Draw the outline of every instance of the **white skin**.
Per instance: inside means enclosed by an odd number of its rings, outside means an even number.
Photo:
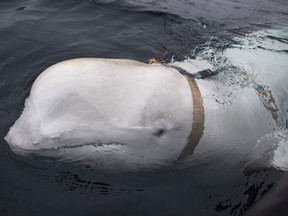
[[[120,169],[124,166],[124,169],[149,168],[156,166],[161,166],[174,161],[186,144],[186,139],[191,131],[192,119],[192,100],[191,91],[186,78],[173,69],[158,64],[150,65],[130,60],[120,60],[88,58],[83,58],[61,62],[47,69],[37,78],[32,87],[29,98],[26,99],[24,111],[9,132],[6,139],[15,153],[26,155],[33,154],[53,157],[65,161],[90,161],[94,166]]]
[[[26,99],[24,111],[5,138],[14,152],[25,156],[36,155],[51,157],[60,161],[82,163],[109,170],[137,170],[145,168],[157,168],[173,164],[176,160],[187,143],[187,138],[191,131],[193,106],[191,90],[186,78],[176,70],[159,64],[150,65],[130,60],[83,58],[61,62],[47,69],[37,78],[32,87],[29,98]],[[259,138],[271,132],[276,125],[271,115],[264,106],[253,88],[249,87],[241,89],[232,105],[224,109],[217,101],[217,95],[222,95],[214,79],[205,79],[196,81],[202,95],[205,112],[205,127],[203,135],[193,154],[186,160],[192,163],[219,158],[234,157],[228,161],[236,166],[255,146]],[[193,72],[199,70],[195,67]]]

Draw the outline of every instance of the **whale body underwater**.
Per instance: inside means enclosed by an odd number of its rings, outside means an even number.
[[[209,160],[226,157],[225,149],[229,143],[229,155],[233,155],[236,164],[249,154],[262,137],[274,132],[281,122],[277,115],[277,104],[273,102],[271,91],[265,91],[261,85],[252,84],[242,88],[231,105],[223,108],[216,96],[221,94],[216,78],[195,79],[181,74],[176,68],[158,64],[147,64],[132,60],[116,59],[80,58],[60,62],[50,67],[40,74],[33,84],[29,96],[25,102],[25,107],[20,117],[10,129],[5,139],[14,153],[28,157],[39,156],[63,162],[81,164],[88,164],[97,168],[111,170],[130,170],[153,169],[170,166],[178,162],[185,161],[192,163],[198,160]],[[269,145],[257,152],[247,164],[261,157],[271,148],[266,164],[282,169],[287,169],[287,154],[280,158],[275,159],[276,151],[285,151],[287,147],[276,148]],[[185,69],[185,62],[179,62],[177,66]],[[192,71],[201,69],[196,64]],[[262,102],[265,95],[270,101]],[[242,147],[248,144],[248,148]]]

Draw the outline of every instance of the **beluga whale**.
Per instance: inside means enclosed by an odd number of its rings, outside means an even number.
[[[254,81],[240,89],[229,106],[222,107],[224,103],[221,99],[224,91],[218,86],[219,79],[209,70],[202,70],[210,66],[207,62],[195,60],[171,63],[167,65],[158,63],[148,64],[132,60],[122,59],[80,58],[60,62],[50,67],[40,74],[33,84],[29,96],[25,102],[25,107],[21,115],[11,128],[5,138],[11,149],[16,154],[27,157],[39,156],[61,162],[77,164],[88,164],[96,168],[107,170],[125,170],[132,171],[156,169],[172,166],[180,162],[194,163],[228,157],[235,159],[235,164],[248,156],[253,159],[251,151],[262,137],[274,132],[280,121],[278,105],[274,100],[271,91]],[[260,149],[263,154],[271,147]],[[282,165],[282,169],[288,168]]]

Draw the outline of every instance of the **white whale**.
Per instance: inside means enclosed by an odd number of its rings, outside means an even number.
[[[224,108],[218,97],[222,93],[215,79],[211,78],[195,80],[181,74],[177,69],[159,64],[146,64],[131,60],[86,58],[81,58],[61,62],[52,66],[39,75],[33,85],[29,96],[26,100],[24,111],[5,137],[13,152],[20,155],[29,156],[42,156],[51,158],[55,160],[73,163],[88,164],[94,167],[115,170],[128,170],[151,169],[168,166],[186,158],[192,158],[192,161],[216,159],[231,155],[239,162],[243,159],[243,155],[249,154],[251,148],[258,142],[259,138],[271,133],[278,124],[270,110],[264,106],[259,94],[252,85],[241,89],[231,105]],[[189,70],[184,62],[176,65]],[[200,69],[196,65],[192,71]]]
[[[5,138],[14,152],[18,154],[31,155],[41,155],[55,158],[66,161],[89,161],[98,167],[123,167],[132,169],[136,167],[152,167],[166,164],[177,158],[186,144],[186,139],[191,131],[192,119],[192,98],[190,88],[186,78],[174,69],[160,65],[150,65],[130,60],[102,59],[85,58],[65,61],[57,64],[47,69],[37,78],[32,87],[29,98],[26,99],[25,108],[22,114]]]

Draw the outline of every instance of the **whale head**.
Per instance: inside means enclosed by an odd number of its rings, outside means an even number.
[[[149,65],[127,60],[79,59],[59,63],[49,68],[38,77],[33,85],[29,96],[26,100],[23,112],[10,130],[5,138],[11,149],[14,153],[27,157],[40,156],[59,161],[88,164],[97,167],[104,167],[108,169],[124,169],[153,168],[168,165],[176,161],[187,142],[187,138],[191,132],[193,103],[190,89],[187,80],[175,70],[159,65]]]

